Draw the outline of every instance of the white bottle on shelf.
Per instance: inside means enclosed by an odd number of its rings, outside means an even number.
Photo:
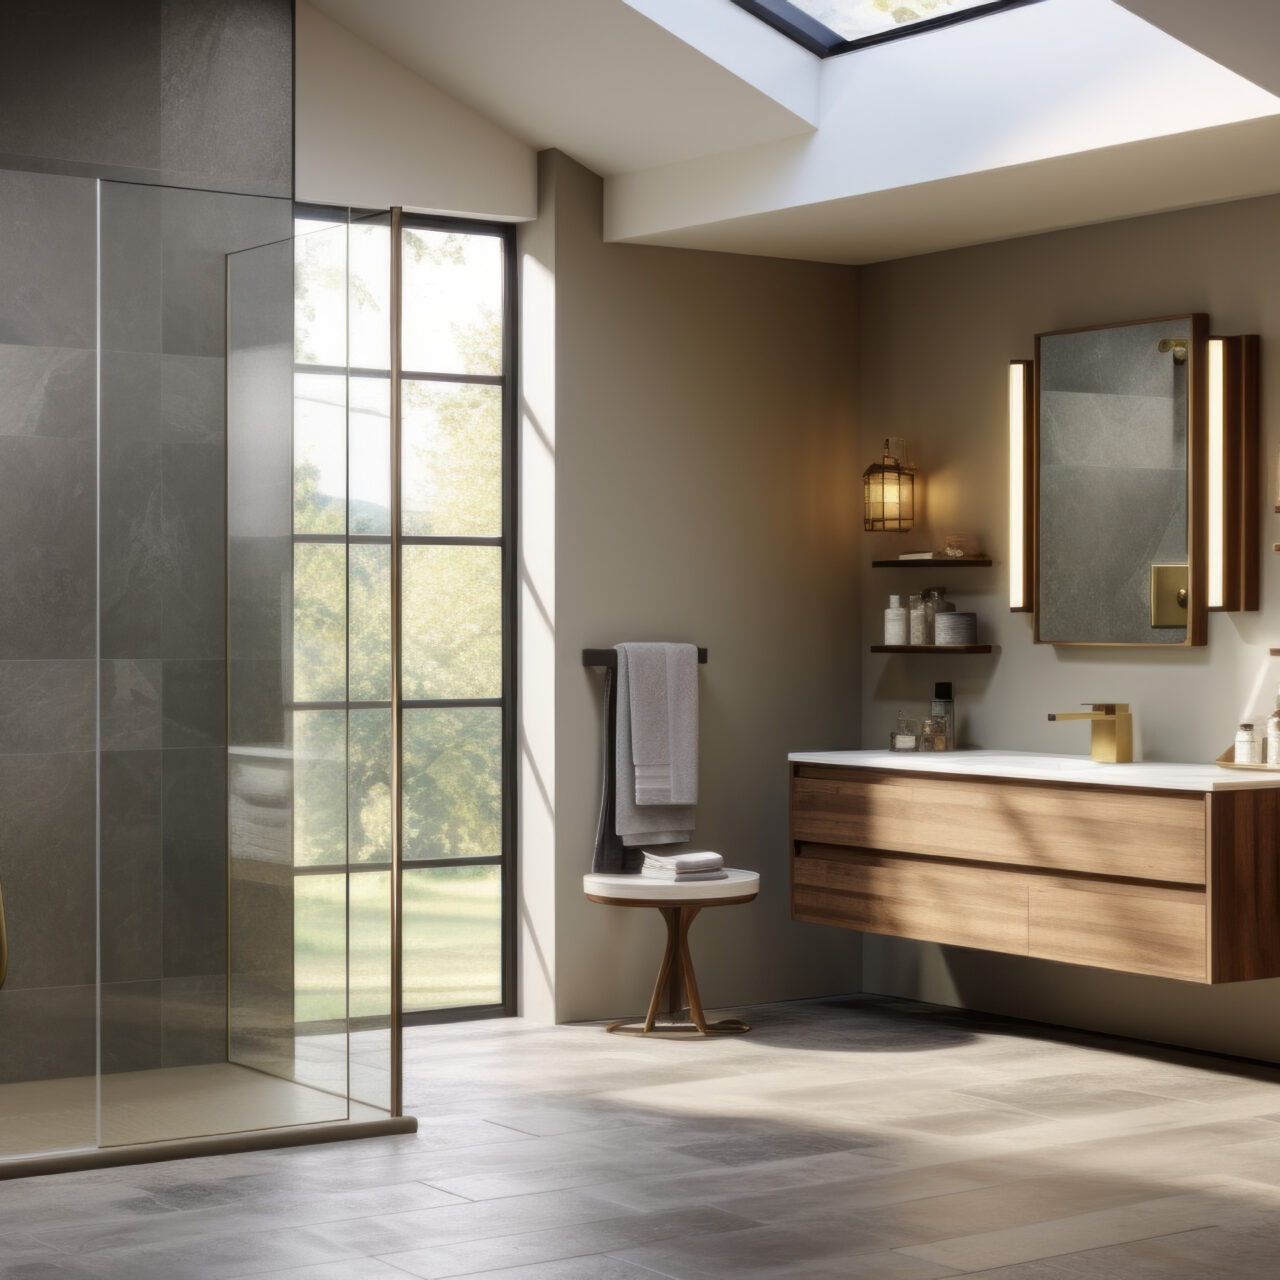
[[[1266,726],[1266,757],[1265,762],[1268,767],[1280,770],[1280,691],[1278,689],[1275,708],[1268,718]]]
[[[902,607],[900,595],[890,595],[889,600],[889,607],[885,610],[884,641],[885,646],[905,646],[908,642],[908,623],[907,610]]]

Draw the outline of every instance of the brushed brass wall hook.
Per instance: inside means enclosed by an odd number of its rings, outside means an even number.
[[[1172,353],[1174,361],[1179,364],[1185,363],[1188,357],[1188,340],[1184,338],[1162,338],[1158,344],[1158,351],[1162,353]]]

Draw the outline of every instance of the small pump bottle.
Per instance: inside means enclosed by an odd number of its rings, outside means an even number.
[[[1261,764],[1261,742],[1252,723],[1243,723],[1239,726],[1235,739],[1234,760],[1235,764],[1249,764],[1254,765]]]
[[[930,710],[930,716],[945,720],[946,727],[945,750],[954,750],[956,745],[954,712],[953,687],[951,682],[935,682],[933,697]]]
[[[1270,768],[1280,770],[1280,690],[1277,690],[1276,707],[1268,718],[1266,726],[1266,756],[1265,763]]]
[[[889,606],[885,611],[884,620],[884,643],[888,646],[905,646],[908,642],[908,611],[902,607],[900,595],[890,595]]]

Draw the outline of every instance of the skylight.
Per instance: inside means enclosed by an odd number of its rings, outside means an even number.
[[[856,48],[1039,1],[1035,0],[857,0],[737,0],[733,2],[822,57]]]

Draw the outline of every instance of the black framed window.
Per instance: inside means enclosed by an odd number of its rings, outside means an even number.
[[[513,230],[506,224],[400,215],[400,359],[391,361],[390,219],[304,205],[296,211],[293,593],[296,957],[304,966],[310,937],[341,909],[342,874],[354,871],[348,903],[351,1018],[362,1016],[362,986],[376,993],[378,969],[390,961],[381,921],[391,884],[393,804],[400,817],[403,975],[401,1006],[405,1024],[514,1012],[514,567],[515,263]],[[393,795],[392,600],[399,611],[400,795]],[[392,396],[399,401],[399,457],[391,453]]]
[[[732,0],[737,5],[822,58],[1033,3],[1041,0],[894,0],[890,3],[880,0]]]

